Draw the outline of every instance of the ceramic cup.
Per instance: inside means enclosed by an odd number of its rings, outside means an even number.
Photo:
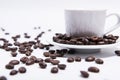
[[[78,37],[79,36],[103,36],[103,35],[108,33],[114,30],[120,26],[120,16],[116,13],[111,13],[113,14],[106,15],[106,10],[65,10],[65,16],[66,30],[66,34],[70,36]],[[105,22],[107,17],[113,16],[113,15],[117,17],[118,18],[118,22],[113,26],[109,29],[107,30],[109,31],[105,31]]]

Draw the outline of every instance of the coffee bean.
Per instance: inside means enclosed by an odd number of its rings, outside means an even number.
[[[51,58],[47,58],[46,57],[45,62],[50,63],[52,59]]]
[[[103,64],[105,62],[101,59],[97,59],[94,61],[98,64]]]
[[[76,55],[75,60],[76,62],[80,62],[81,60],[81,58],[77,56]]]
[[[51,64],[56,65],[57,65],[61,62],[58,60],[51,60]]]
[[[26,62],[26,65],[31,65],[35,63],[35,61],[33,60],[28,59]]]
[[[72,57],[68,57],[67,62],[74,62],[74,58]]]
[[[25,63],[29,60],[28,57],[23,57],[19,60],[23,63]]]
[[[51,73],[58,73],[58,68],[56,67],[52,67],[51,69]]]
[[[55,53],[55,50],[49,50],[50,53],[53,54]]]
[[[56,59],[57,55],[56,57],[56,54],[50,54],[49,56],[51,57],[49,58]]]
[[[100,70],[96,67],[89,67],[88,70],[90,72],[98,73]]]
[[[17,70],[21,73],[25,73],[27,71],[25,67],[21,67]]]
[[[85,61],[90,62],[95,60],[95,57],[93,56],[89,56],[85,58]]]
[[[16,57],[17,55],[17,53],[15,52],[11,52],[12,57]]]
[[[43,62],[43,59],[41,58],[37,58],[36,62],[35,60],[36,63]]]
[[[115,53],[117,56],[120,56],[120,50],[116,50]]]
[[[14,67],[14,65],[12,64],[8,64],[4,66],[7,68],[5,69],[13,69]]]
[[[39,64],[40,68],[45,69],[47,66],[47,64],[43,62],[39,62]]]
[[[6,80],[8,79],[4,76],[0,76],[0,80]]]
[[[89,77],[89,73],[85,71],[80,71],[82,77],[87,78]]]
[[[49,52],[45,52],[42,54],[46,57],[49,57],[50,55],[50,53]]]
[[[12,70],[10,73],[10,75],[15,75],[19,72],[16,70]]]
[[[64,70],[66,67],[66,65],[64,64],[58,64],[58,68],[62,70]]]
[[[34,60],[32,61],[36,62],[37,58],[36,56],[32,56],[31,55],[30,60]]]
[[[14,65],[20,64],[19,63],[19,61],[17,60],[12,60],[8,63]]]

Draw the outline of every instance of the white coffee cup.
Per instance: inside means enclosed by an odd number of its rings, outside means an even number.
[[[76,37],[83,36],[103,36],[103,35],[108,33],[114,30],[120,26],[120,17],[117,13],[113,13],[107,16],[106,14],[106,10],[65,10],[65,15],[66,29],[66,33],[67,35]],[[106,18],[110,16],[111,16],[114,15],[118,18],[118,22],[113,26],[109,29],[107,30],[109,31],[105,31],[105,26]]]

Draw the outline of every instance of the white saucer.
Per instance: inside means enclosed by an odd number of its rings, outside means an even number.
[[[97,45],[77,45],[63,44],[55,42],[54,42],[52,38],[54,38],[52,37],[56,35],[52,33],[49,33],[46,37],[46,41],[51,44],[55,45],[66,48],[75,49],[98,49],[107,48],[114,47],[120,44],[120,39],[117,40],[116,43],[111,44]]]

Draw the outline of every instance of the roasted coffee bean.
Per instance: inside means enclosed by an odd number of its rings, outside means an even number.
[[[57,65],[61,62],[58,60],[51,60],[51,64],[56,65]]]
[[[103,64],[105,62],[101,59],[97,59],[94,61],[98,64]]]
[[[75,60],[76,62],[80,62],[81,60],[81,58],[77,56],[76,55]]]
[[[50,53],[53,54],[55,53],[55,50],[49,50]]]
[[[51,69],[51,73],[58,73],[58,68],[56,67],[52,67]]]
[[[19,72],[16,70],[12,70],[10,73],[10,75],[15,75]]]
[[[93,56],[89,56],[85,58],[85,61],[90,62],[95,60],[95,57]]]
[[[4,76],[0,76],[0,80],[6,80],[8,79]]]
[[[89,77],[89,73],[85,71],[80,71],[82,77],[87,78]]]
[[[58,64],[58,68],[62,70],[64,70],[66,67],[66,65],[64,64]]]
[[[67,62],[74,62],[74,58],[72,57],[68,57]]]
[[[31,51],[27,51],[25,54],[27,55],[25,56],[30,56],[31,55]]]
[[[28,59],[26,62],[26,65],[31,65],[35,63],[35,61],[33,60]]]
[[[19,61],[17,60],[12,60],[8,63],[14,65],[20,64],[19,63]]]
[[[18,69],[19,73],[25,73],[27,71],[25,67],[21,67]]]
[[[48,63],[52,62],[50,61],[54,59],[49,58],[46,58],[44,61]]]
[[[23,57],[19,60],[23,63],[25,63],[30,59],[27,57]]]
[[[46,57],[49,57],[50,55],[50,53],[49,52],[45,52],[42,54]]]
[[[56,57],[56,54],[50,54],[49,56],[51,57],[49,58],[56,59],[57,55]]]
[[[36,62],[35,60],[36,63],[43,62],[43,59],[41,58],[37,58]]]
[[[5,69],[13,69],[14,67],[14,65],[12,64],[8,64],[4,66],[7,68]]]
[[[38,57],[32,56],[31,55],[30,60],[34,60],[32,61],[36,62],[37,58]]]
[[[120,56],[120,50],[116,50],[115,53],[117,56]]]
[[[96,67],[89,67],[88,70],[90,72],[98,73],[100,70]]]
[[[16,57],[17,55],[17,53],[15,52],[11,52],[12,57]]]
[[[40,68],[45,69],[47,66],[47,64],[43,62],[39,62],[39,64]]]

